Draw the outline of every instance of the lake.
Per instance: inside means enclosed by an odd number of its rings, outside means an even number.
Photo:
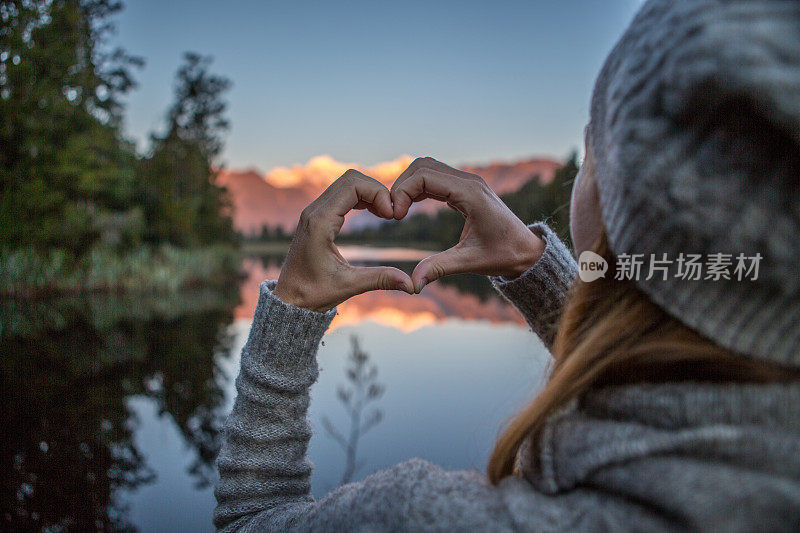
[[[277,278],[282,257],[275,255],[243,259],[246,276],[238,287],[190,290],[178,297],[103,295],[32,302],[1,301],[0,343],[2,366],[4,484],[2,499],[3,529],[129,529],[143,531],[210,531],[215,475],[213,460],[219,445],[219,429],[233,402],[241,348],[246,340],[261,280]],[[421,457],[449,469],[483,469],[502,422],[531,399],[543,382],[548,356],[538,339],[528,330],[518,313],[494,293],[486,279],[478,276],[456,276],[428,285],[420,295],[375,291],[342,303],[319,351],[320,379],[313,389],[309,416],[315,431],[308,450],[314,464],[313,491],[319,497],[338,485],[349,466],[353,481],[411,457]],[[378,393],[363,414],[377,423],[358,440],[358,454],[349,461],[333,433],[349,434],[350,416],[341,400],[341,392],[359,394],[347,377],[354,339],[363,355],[362,365],[377,368]],[[409,272],[426,252],[404,249],[382,250],[342,246],[344,256],[358,264],[392,264]]]

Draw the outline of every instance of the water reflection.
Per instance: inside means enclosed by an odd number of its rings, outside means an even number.
[[[420,295],[411,295],[398,291],[378,291],[359,295],[338,306],[338,314],[331,325],[331,329],[371,321],[408,331],[448,319],[476,320],[500,323],[524,324],[522,317],[496,295],[485,276],[459,275],[444,278],[426,287]],[[245,266],[248,276],[243,285],[242,302],[236,312],[237,318],[248,319],[252,317],[258,298],[258,286],[264,279],[278,279],[282,256],[264,256],[258,258],[252,257],[245,260]],[[401,260],[386,261],[387,253],[383,249],[370,256],[376,250],[355,246],[339,248],[344,256],[355,265],[391,265],[410,273],[417,262],[407,260],[408,257],[425,258],[430,252],[402,249]]]
[[[317,498],[336,486],[348,467],[336,443],[326,436],[325,426],[348,427],[349,421],[340,404],[339,393],[348,363],[351,336],[357,335],[379,370],[386,389],[380,405],[385,419],[359,443],[359,460],[364,466],[355,479],[412,457],[422,457],[449,469],[472,468],[483,470],[489,450],[503,421],[530,399],[543,382],[548,356],[540,342],[528,330],[520,314],[494,292],[485,276],[456,275],[427,286],[420,295],[413,296],[397,291],[380,291],[359,295],[341,304],[319,351],[321,377],[313,389],[309,417],[315,430],[308,452],[316,466],[311,485]],[[265,279],[276,279],[280,272],[280,255],[246,259],[248,278],[243,282],[242,303],[236,310],[238,335],[243,344],[257,300],[259,283]],[[364,265],[389,264],[410,273],[417,261],[388,261],[369,256],[369,251],[359,250],[357,255],[345,255],[352,263]]]
[[[170,418],[179,430],[189,456],[188,473],[200,485],[209,483],[218,446],[224,391],[218,378],[218,356],[225,356],[230,339],[225,332],[232,319],[238,294],[219,290],[198,290],[177,298],[99,296],[30,302],[1,301],[0,346],[2,370],[2,457],[4,474],[2,501],[2,529],[132,530],[133,526],[120,499],[122,489],[132,489],[154,481],[157,475],[133,440],[138,427],[127,400],[141,396],[156,405],[159,416]]]
[[[245,258],[243,265],[248,276],[236,287],[196,290],[174,297],[108,295],[34,302],[0,301],[0,349],[2,369],[2,457],[4,474],[1,529],[140,530],[198,531],[211,529],[213,462],[219,443],[219,427],[232,404],[240,351],[246,339],[261,281],[278,277],[282,256]],[[339,483],[348,468],[340,447],[323,430],[323,417],[337,428],[349,426],[337,395],[347,368],[352,335],[357,335],[379,371],[385,389],[379,404],[385,418],[359,443],[357,478],[417,455],[449,468],[484,468],[487,453],[502,421],[532,395],[541,378],[547,356],[515,310],[496,296],[483,276],[457,276],[430,285],[417,297],[398,292],[366,293],[343,304],[320,350],[321,380],[313,387],[309,416],[315,431],[308,451],[316,467],[312,481],[315,495],[320,496]],[[361,250],[356,258],[363,264],[390,264]],[[405,254],[394,264],[410,273],[414,265]]]

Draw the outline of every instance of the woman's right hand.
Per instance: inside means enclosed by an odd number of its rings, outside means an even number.
[[[397,179],[391,189],[391,195],[395,219],[399,220],[405,217],[412,203],[430,198],[445,202],[465,217],[465,223],[459,242],[452,248],[426,258],[416,266],[411,276],[415,292],[419,293],[425,285],[445,275],[467,272],[486,275],[517,277],[534,264],[544,254],[545,242],[537,236],[505,205],[480,176],[453,168],[432,158],[421,158],[415,160]]]
[[[355,295],[372,290],[399,290],[414,294],[410,277],[399,269],[387,266],[357,267],[349,264],[339,252],[333,241],[343,226],[345,215],[353,209],[367,209],[378,217],[391,220],[393,212],[389,190],[381,183],[355,170],[348,170],[307,207],[303,210],[291,245],[273,293],[284,302],[323,313]]]

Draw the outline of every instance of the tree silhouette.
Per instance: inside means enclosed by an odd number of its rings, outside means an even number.
[[[197,290],[171,298],[143,295],[110,294],[34,301],[0,299],[0,426],[9,429],[0,433],[0,460],[6,467],[0,486],[0,531],[118,531],[135,530],[122,495],[153,482],[157,475],[136,443],[137,418],[127,399],[145,396],[156,405],[159,416],[171,417],[181,434],[191,461],[187,469],[199,487],[209,483],[214,473],[213,461],[219,448],[222,424],[225,419],[223,385],[219,363],[231,355],[228,329],[238,297],[235,286],[227,291]]]

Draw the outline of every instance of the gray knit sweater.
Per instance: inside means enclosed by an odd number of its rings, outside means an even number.
[[[221,478],[215,492],[218,502],[213,521],[220,530],[323,531],[510,531],[706,530],[719,531],[792,530],[800,526],[800,385],[716,385],[694,384],[640,385],[604,389],[590,394],[550,418],[536,462],[522,456],[520,464],[537,464],[493,487],[478,471],[449,472],[417,458],[336,489],[319,501],[310,496],[311,465],[305,451],[312,431],[306,418],[310,388],[318,376],[316,356],[319,341],[336,312],[316,313],[286,304],[272,295],[273,282],[264,282],[248,342],[243,350],[235,404],[226,424],[224,443],[217,462]],[[571,253],[544,224],[531,226],[546,242],[545,254],[531,269],[515,280],[492,279],[497,289],[522,312],[531,327],[549,345],[568,289],[577,272]]]

